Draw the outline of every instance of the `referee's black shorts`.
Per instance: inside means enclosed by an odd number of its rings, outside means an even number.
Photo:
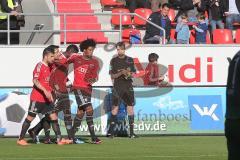
[[[29,109],[28,110],[28,114],[33,117],[35,117],[38,113],[39,115],[39,113],[43,115],[47,114],[51,114],[54,109],[54,104],[52,103],[42,102],[30,101]]]
[[[74,89],[74,92],[73,90],[76,100],[77,103],[79,108],[84,107],[89,105],[93,105],[91,103],[91,96],[92,90],[90,89],[87,90],[83,89]]]
[[[131,84],[128,84],[124,85],[114,85],[113,87],[112,94],[113,92],[112,97],[112,104],[115,106],[119,106],[121,102],[122,102],[128,106],[133,106],[135,105],[135,101],[134,92],[133,88]]]

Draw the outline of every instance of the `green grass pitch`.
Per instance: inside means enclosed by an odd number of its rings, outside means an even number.
[[[103,143],[98,145],[86,143],[85,144],[71,145],[58,146],[54,144],[49,145],[41,144],[33,144],[30,146],[24,146],[26,147],[16,145],[16,138],[0,138],[0,160],[79,160],[85,159],[90,160],[94,159],[99,160],[158,160],[164,160],[226,160],[227,158],[226,142],[225,137],[221,136],[161,136],[157,137],[141,137],[137,139],[121,138],[108,139],[102,136]]]

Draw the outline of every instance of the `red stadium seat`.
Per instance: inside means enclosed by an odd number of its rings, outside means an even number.
[[[176,41],[177,35],[175,29],[171,29],[170,35],[170,39]]]
[[[102,6],[103,9],[110,8],[119,7],[117,8],[122,7],[124,6],[124,3],[123,2],[119,2],[116,0],[100,0],[100,2]]]
[[[152,10],[150,9],[143,8],[139,8],[135,10],[135,13],[142,17],[146,19],[148,19],[151,14],[152,14]],[[134,16],[134,24],[137,26],[144,26],[146,25],[146,21],[142,19],[137,16]]]
[[[174,20],[176,15],[175,14],[175,10],[174,9],[170,9],[168,15],[168,16],[172,23]]]
[[[237,29],[235,35],[235,43],[240,44],[240,29]]]
[[[190,32],[190,36],[189,43],[191,44],[195,44],[195,30],[191,30]]]
[[[189,43],[191,44],[195,44],[196,42],[195,38],[196,40],[195,35],[195,30],[191,30],[190,32],[190,36]],[[206,44],[211,44],[211,40],[209,32],[207,32],[206,39]]]
[[[213,32],[213,43],[216,44],[232,44],[233,42],[232,31],[227,29],[215,29]]]
[[[175,16],[176,18],[175,10],[174,9],[170,9],[168,14],[169,20],[170,18],[171,24],[172,26],[176,26],[177,24],[178,23],[174,22]]]
[[[122,15],[122,25],[132,25],[132,23],[131,16],[129,15]],[[112,15],[111,22],[113,25],[118,26],[120,25],[120,15]],[[121,8],[117,8],[119,9],[114,9],[113,8],[112,13],[129,13],[131,12],[127,9]]]
[[[130,35],[136,35],[137,34],[141,36],[141,34],[139,30],[135,29],[124,29],[122,33],[122,40],[125,42],[129,42],[130,44]]]
[[[175,10],[174,9],[170,9],[168,15],[168,16],[171,21],[172,26],[177,26],[175,25],[178,23],[174,22],[175,16],[176,18]]]
[[[66,29],[69,30],[87,30],[85,29],[92,30],[101,30],[101,23],[98,22],[98,20],[97,16],[91,15],[86,15],[82,16],[78,15],[70,15],[66,17]],[[71,12],[82,13],[94,13],[94,10],[91,9],[91,3],[87,0],[57,0],[57,5],[58,13],[67,13]],[[98,31],[100,32],[93,32],[89,31],[91,32],[67,32],[66,35],[66,43],[77,43],[81,42],[87,38],[91,38],[95,39],[98,43],[107,43],[109,39],[105,36],[104,32]],[[64,17],[60,15],[60,25],[61,29],[64,29]],[[61,43],[64,43],[65,38],[63,37],[65,36],[64,32],[60,32],[61,39]]]

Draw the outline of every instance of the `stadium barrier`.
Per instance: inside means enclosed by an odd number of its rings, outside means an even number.
[[[0,13],[0,17],[2,15],[7,15],[7,30],[0,30],[0,32],[6,33],[7,31],[8,40],[7,44],[10,45],[10,33],[52,33],[51,37],[52,36],[55,34],[60,34],[62,31],[64,35],[64,45],[68,44],[67,43],[67,32],[118,32],[119,34],[119,41],[122,41],[122,33],[123,29],[122,20],[122,16],[125,15],[136,16],[141,19],[145,21],[151,25],[157,28],[163,32],[163,37],[162,44],[165,44],[165,38],[166,36],[165,29],[143,17],[135,13],[123,13],[119,12],[121,13],[19,13],[19,15],[30,16],[52,16],[54,21],[54,17],[58,17],[63,16],[63,20],[64,28],[63,30],[59,29],[60,30],[55,29],[51,30],[40,29],[42,30],[28,30],[30,29],[24,30],[10,30],[10,16],[14,14],[8,13]],[[72,16],[115,16],[113,15],[121,17],[119,18],[120,22],[119,29],[115,29],[109,30],[110,29],[104,30],[102,29],[98,30],[94,30],[84,29],[79,30],[67,29],[67,17]],[[60,41],[58,41],[60,42],[54,42],[58,44],[62,43]],[[46,40],[46,42],[50,39],[49,36]]]
[[[142,74],[134,78],[136,100],[135,111],[136,133],[141,134],[155,134],[159,135],[168,134],[223,134],[224,115],[226,106],[225,93],[225,87],[227,76],[228,65],[230,60],[239,50],[239,46],[217,46],[213,47],[205,46],[187,46],[189,47],[179,46],[171,47],[167,46],[161,47],[155,45],[153,46],[133,46],[126,51],[128,55],[134,58],[137,70],[137,74],[144,70],[147,63],[148,54],[154,52],[159,55],[159,65],[161,74],[168,75],[170,85],[166,87],[148,87],[143,85],[142,80]],[[27,109],[29,104],[29,95],[31,91],[32,82],[32,71],[36,63],[40,61],[42,56],[43,47],[12,47],[0,48],[0,52],[3,53],[0,62],[0,73],[2,78],[0,80],[0,134],[7,136],[15,136],[19,134],[21,125],[27,113]],[[109,111],[111,106],[109,95],[110,95],[112,83],[108,73],[110,60],[117,52],[110,49],[106,50],[106,46],[98,46],[94,54],[98,59],[101,65],[101,69],[99,75],[99,81],[95,84],[92,99],[95,114],[94,114],[97,133],[102,135],[106,134],[106,129]],[[69,95],[72,101],[71,109],[73,116],[76,112],[77,108],[73,95]],[[86,127],[84,123],[79,134],[87,134]],[[126,113],[123,109],[121,112],[122,118]],[[72,80],[72,73],[69,73],[69,79]],[[36,119],[33,125],[37,123],[40,119]],[[60,117],[61,126],[63,126],[61,115]],[[63,133],[66,130],[62,128]],[[120,124],[119,128],[123,127]]]

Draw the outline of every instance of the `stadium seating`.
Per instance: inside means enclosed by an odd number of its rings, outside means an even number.
[[[171,21],[171,23],[174,27],[176,24],[176,22],[174,22],[175,16],[176,18],[175,10],[174,9],[170,9],[168,15],[168,16]]]
[[[132,23],[131,16],[129,15],[122,15],[122,24],[123,26],[127,26],[132,25]],[[120,24],[120,16],[118,15],[112,15],[111,21],[112,25],[117,26],[121,25]],[[116,8],[118,9],[114,9],[113,8],[112,13],[129,13],[131,12],[127,9],[123,8]]]
[[[69,30],[101,30],[101,26],[96,16],[89,16],[91,15],[81,16],[75,15],[73,16],[67,16],[66,19],[66,29]],[[91,13],[95,12],[91,9],[91,7],[90,3],[86,0],[58,0],[57,8],[59,13]],[[78,43],[82,41],[87,38],[91,38],[95,39],[98,43],[107,43],[108,41],[103,32],[67,32],[66,37],[67,43]],[[60,25],[61,29],[64,29],[64,20],[63,16],[61,16],[60,21]],[[61,32],[61,43],[65,42],[64,41],[64,32]]]
[[[101,30],[101,25],[98,21],[97,16],[67,16],[67,23],[66,28],[72,30],[70,29],[77,30],[81,29],[96,30]],[[94,10],[91,9],[91,5],[88,0],[58,0],[58,12],[63,13],[67,12],[70,13],[94,13]],[[136,27],[139,29],[145,29],[146,21],[141,19],[137,16],[123,15],[122,18],[122,24],[125,29],[122,36],[123,40],[129,42],[130,33],[135,32],[135,31],[140,33],[140,31],[132,28]],[[109,41],[105,36],[103,32],[67,32],[67,43],[77,43],[81,41],[86,38],[92,38],[96,39],[98,43],[105,43]],[[240,29],[236,31],[236,38],[234,42],[231,31],[226,29],[216,29],[213,33],[213,39],[212,44],[229,44],[236,43],[240,44]],[[124,3],[117,0],[100,0],[100,3],[103,9],[108,7],[112,9],[112,13],[130,13],[129,9],[124,8]],[[168,15],[170,19],[172,24],[171,35],[172,40],[176,41],[176,37],[175,28],[176,24],[174,21],[176,15],[174,9],[170,9],[169,13]],[[152,13],[151,9],[141,8],[136,8],[135,13],[147,20]],[[112,15],[110,23],[116,28],[120,25],[120,15]],[[192,30],[190,35],[189,44],[195,44],[195,32],[196,31]],[[207,34],[207,44],[211,44],[211,38],[209,32]],[[63,17],[61,17],[61,29],[64,29]],[[65,41],[64,40],[64,33],[61,33],[61,42]],[[208,18],[208,14],[206,11],[205,14],[206,18]],[[234,24],[234,26],[238,26],[240,24]]]
[[[175,29],[171,29],[170,35],[170,39],[176,41],[177,36],[176,31]]]
[[[135,13],[142,17],[146,19],[148,19],[151,14],[152,14],[152,10],[150,9],[143,8],[139,8],[135,10]],[[142,19],[137,16],[134,16],[134,25],[137,26],[144,26],[146,25],[146,21]]]
[[[168,16],[172,23],[174,20],[176,15],[175,14],[175,10],[174,9],[170,9],[168,15]]]
[[[141,34],[139,30],[135,29],[124,29],[122,33],[122,40],[125,42],[129,42],[130,44],[130,36],[133,35],[140,35],[140,41],[141,39]]]
[[[232,44],[233,42],[233,40],[232,31],[227,29],[215,29],[213,32],[213,44]]]
[[[190,38],[189,43],[191,44],[195,44],[196,42],[195,38],[196,40],[195,35],[195,30],[191,30],[190,33]],[[207,32],[206,39],[206,44],[211,44],[211,41],[210,34],[211,33]]]
[[[240,29],[237,29],[235,35],[235,43],[240,44]]]
[[[115,7],[116,7],[120,8],[124,6],[124,3],[123,2],[119,2],[116,0],[100,0],[101,6],[102,6],[102,10],[106,10],[111,9]]]

